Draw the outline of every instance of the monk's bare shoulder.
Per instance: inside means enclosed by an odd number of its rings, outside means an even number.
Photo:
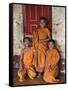
[[[24,54],[25,47],[24,49],[23,47],[20,51],[20,54]]]

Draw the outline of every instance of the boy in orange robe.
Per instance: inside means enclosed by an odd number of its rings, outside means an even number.
[[[25,37],[23,41],[24,43],[24,47],[21,51],[20,59],[22,62],[20,64],[20,68],[18,72],[19,80],[21,83],[23,81],[26,75],[27,73],[29,77],[31,79],[33,79],[36,75],[36,73],[34,68],[32,64],[33,56],[33,49],[34,48],[30,47],[29,46],[31,42],[30,43],[30,38],[26,37]],[[23,64],[24,68],[23,70],[22,66]],[[23,58],[22,59],[22,57],[23,57]]]
[[[51,38],[51,33],[47,26],[47,22],[48,23],[46,18],[44,17],[40,17],[39,22],[39,26],[40,26],[37,30],[33,32],[33,47],[35,51],[33,61],[33,65],[35,66],[36,70],[38,73],[37,77],[41,77],[44,70],[46,60],[45,56],[46,58],[46,52],[48,48],[47,43],[48,45],[48,40],[52,39]]]
[[[60,55],[58,51],[55,46],[55,41],[53,40],[51,40],[48,42],[49,50],[47,51],[46,58],[45,71],[43,77],[44,81],[48,83],[58,83],[59,81],[59,80],[55,78],[58,76],[59,70],[58,64],[60,59]]]

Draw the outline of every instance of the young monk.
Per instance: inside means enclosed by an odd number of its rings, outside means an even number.
[[[40,26],[38,30],[37,28],[37,30],[33,32],[33,47],[35,51],[33,61],[33,65],[35,66],[36,70],[38,73],[38,77],[41,77],[41,75],[44,69],[45,63],[45,58],[46,52],[48,48],[47,45],[48,41],[51,37],[51,35],[50,31],[47,26],[47,22],[48,23],[46,18],[45,17],[41,17],[39,20],[39,26]]]
[[[59,81],[59,80],[55,78],[58,76],[59,69],[58,64],[60,59],[60,55],[58,51],[55,46],[55,41],[53,40],[49,40],[48,44],[49,48],[49,49],[46,54],[46,60],[45,69],[43,77],[44,81],[46,81],[48,83],[58,83]]]
[[[32,79],[36,76],[36,73],[32,64],[33,54],[33,48],[30,47],[30,42],[31,44],[30,39],[31,38],[25,37],[23,41],[24,45],[24,47],[21,51],[21,54],[20,59],[22,62],[21,63],[20,70],[18,72],[19,80],[21,83],[24,79],[26,75],[27,74],[31,80]],[[22,63],[24,66],[24,70],[22,67]],[[23,57],[23,58],[22,59],[22,57]]]

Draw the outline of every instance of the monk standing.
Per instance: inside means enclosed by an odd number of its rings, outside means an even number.
[[[47,45],[48,41],[51,37],[51,35],[50,31],[47,27],[47,19],[45,17],[41,17],[39,21],[40,21],[40,25],[39,23],[40,27],[40,28],[33,32],[33,47],[35,51],[33,59],[33,65],[35,66],[36,70],[38,73],[38,77],[40,77],[44,69],[45,63],[45,58],[46,52],[48,48]]]
[[[49,50],[47,51],[46,58],[45,71],[43,77],[44,81],[48,83],[58,83],[59,81],[59,80],[55,78],[58,76],[59,69],[58,64],[60,59],[60,55],[58,51],[55,46],[55,41],[53,40],[51,40],[48,42]]]

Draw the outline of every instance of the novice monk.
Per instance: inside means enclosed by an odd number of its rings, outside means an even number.
[[[48,43],[49,49],[47,52],[46,56],[46,60],[45,69],[43,77],[44,81],[48,83],[58,83],[59,81],[59,80],[55,78],[58,76],[59,69],[58,64],[60,59],[60,55],[58,51],[55,46],[55,41],[54,40],[50,40]]]
[[[48,22],[47,24],[47,19],[44,17],[40,17],[39,22],[39,26],[40,26],[37,30],[33,32],[33,47],[35,51],[33,61],[33,65],[35,66],[36,70],[38,73],[38,77],[41,77],[41,75],[44,69],[46,59],[45,61],[45,58],[46,52],[48,48],[47,45],[49,39],[50,41],[51,35],[50,31],[47,26]]]
[[[21,52],[20,60],[22,60],[21,64],[22,62],[20,69],[18,72],[19,80],[21,83],[23,81],[27,73],[31,80],[32,79],[36,76],[36,74],[35,70],[32,64],[33,56],[33,48],[29,47],[30,43],[30,38],[26,37],[25,37],[23,41],[24,45],[24,47],[21,51]],[[24,70],[22,67],[22,63],[24,65]],[[22,57],[23,57],[23,58],[22,59]]]

